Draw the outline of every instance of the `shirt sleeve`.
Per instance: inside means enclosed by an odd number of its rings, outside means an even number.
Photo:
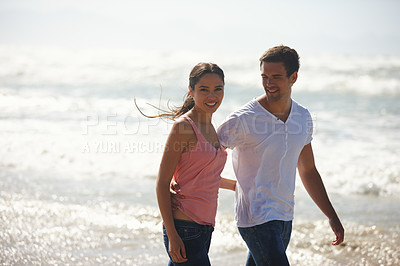
[[[242,123],[238,116],[236,115],[231,115],[218,127],[217,132],[219,140],[222,146],[232,149],[244,142],[244,138],[245,136]]]
[[[310,144],[313,138],[313,121],[310,113],[308,112],[307,111],[306,121],[307,133],[307,137],[306,141],[304,145]]]

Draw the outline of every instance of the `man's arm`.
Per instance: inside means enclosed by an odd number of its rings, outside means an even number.
[[[236,186],[236,182],[238,181],[235,180],[223,178],[221,176],[220,187],[221,188],[230,190],[235,191]]]
[[[235,115],[231,115],[218,127],[217,132],[218,137],[221,145],[222,146],[226,149],[226,148],[233,149],[238,145],[243,144],[246,135],[244,133],[244,129],[241,120]]]
[[[304,147],[299,157],[298,164],[298,170],[302,181],[308,193],[315,203],[328,218],[331,227],[337,238],[331,243],[334,245],[338,245],[343,242],[344,238],[344,229],[328,197],[327,193],[320,175],[315,165],[313,151],[312,151],[311,143],[304,146]]]

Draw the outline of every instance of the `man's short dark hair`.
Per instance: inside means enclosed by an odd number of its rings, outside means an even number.
[[[299,61],[299,57],[296,51],[288,46],[280,45],[281,46],[276,46],[267,50],[260,58],[260,67],[263,62],[282,62],[284,65],[287,73],[287,77],[290,77],[294,72],[298,72],[300,64]]]

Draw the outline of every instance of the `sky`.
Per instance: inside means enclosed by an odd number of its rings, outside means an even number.
[[[0,0],[0,45],[26,45],[88,47],[107,47],[137,49],[208,51],[225,52],[263,51],[270,47],[281,44],[290,46],[301,52],[323,54],[376,55],[391,55],[400,56],[400,15],[400,0],[339,0],[331,1],[309,0],[242,1],[231,0],[211,1],[207,0],[199,1],[177,0],[162,1],[108,0]]]

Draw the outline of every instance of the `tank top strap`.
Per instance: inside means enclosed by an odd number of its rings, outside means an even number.
[[[198,128],[190,117],[185,114],[185,115],[181,116],[184,118],[190,123],[196,135],[198,141],[205,141],[205,139],[201,132],[200,132]]]

